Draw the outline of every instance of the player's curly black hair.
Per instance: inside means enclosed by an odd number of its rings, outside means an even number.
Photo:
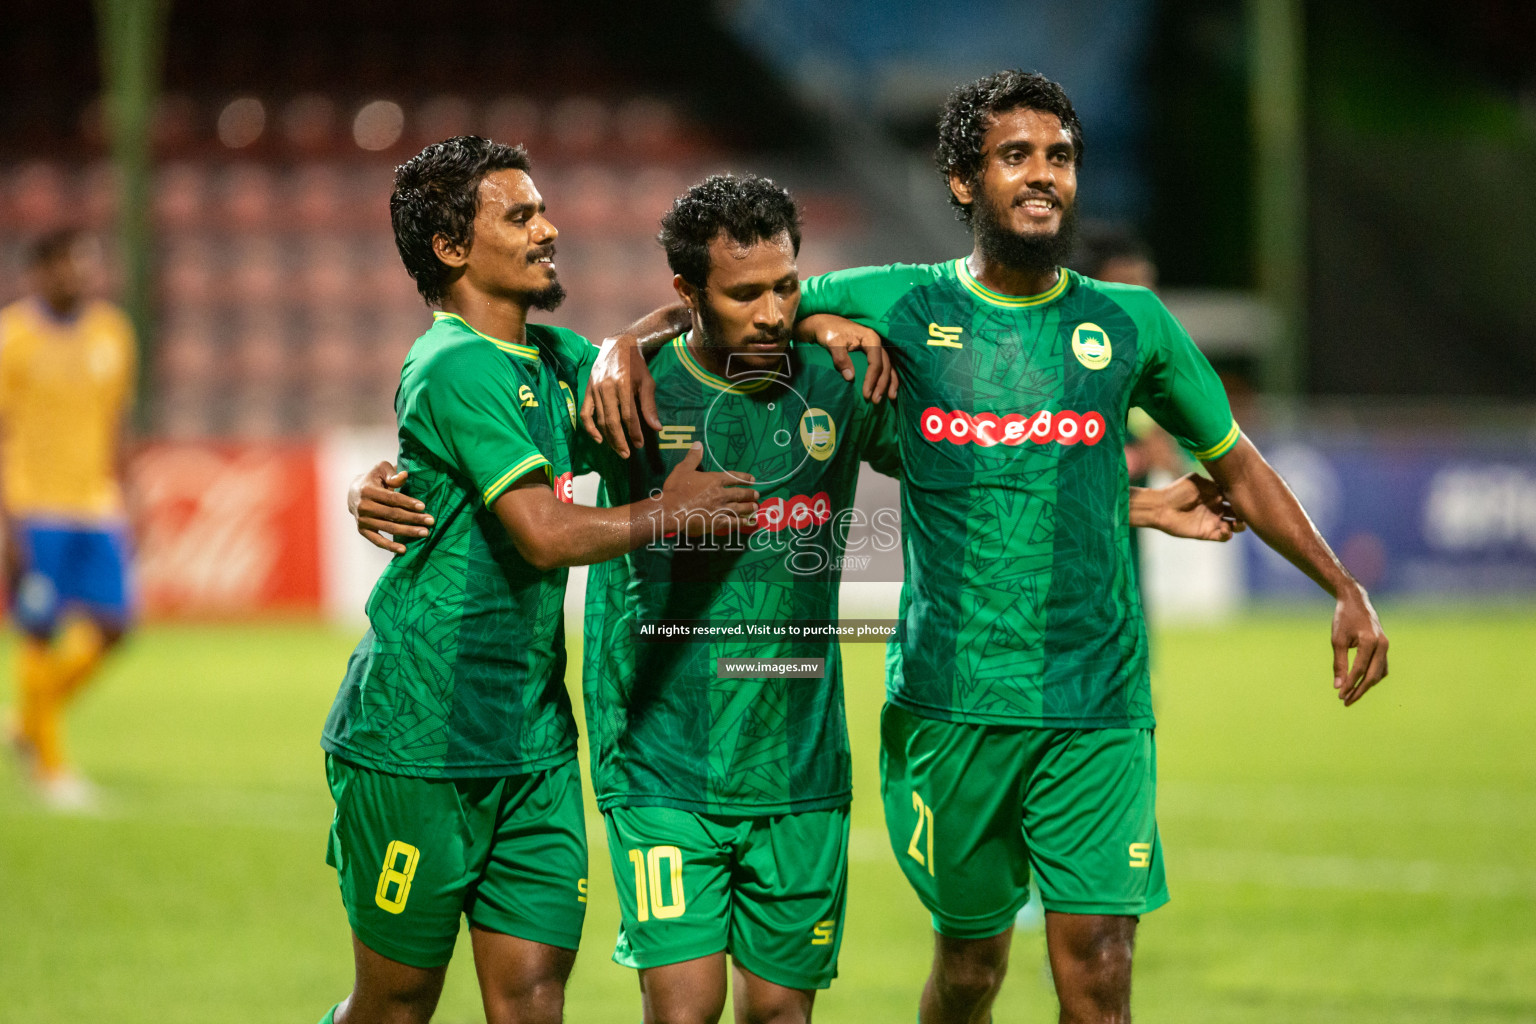
[[[939,140],[935,158],[950,201],[956,207],[958,218],[969,225],[972,218],[972,206],[958,202],[947,186],[952,173],[973,182],[982,169],[982,141],[995,116],[1016,109],[1031,109],[1055,115],[1073,140],[1075,166],[1081,166],[1084,150],[1082,127],[1071,103],[1061,86],[1037,72],[1005,69],[955,89],[947,100],[938,124]]]
[[[772,239],[787,231],[796,255],[800,247],[801,232],[798,209],[789,193],[770,179],[753,175],[714,174],[677,197],[671,209],[663,216],[658,237],[673,272],[700,289],[705,287],[710,266],[709,245],[722,231],[733,241],[744,246]]]
[[[473,224],[478,208],[478,186],[487,174],[511,168],[531,172],[531,163],[524,147],[501,144],[476,136],[457,136],[431,145],[395,169],[395,185],[389,204],[397,249],[425,302],[436,306],[444,300],[449,279],[448,267],[433,252],[433,238],[440,233],[454,244],[467,245],[473,241]]]

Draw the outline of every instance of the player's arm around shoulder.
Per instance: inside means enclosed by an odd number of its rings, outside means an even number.
[[[511,537],[520,555],[539,571],[606,561],[678,532],[692,537],[710,533],[750,532],[759,497],[748,474],[700,471],[704,447],[696,441],[685,457],[668,476],[659,495],[620,506],[599,508],[572,504],[554,493],[541,471],[530,472],[514,482],[490,504],[493,511]]]
[[[795,323],[794,336],[797,342],[816,345],[828,352],[834,366],[844,379],[851,382],[858,377],[852,354],[856,352],[863,354],[866,363],[861,388],[864,399],[876,404],[887,398],[895,399],[899,389],[899,380],[889,357],[884,349],[882,336],[872,327],[834,314],[822,313],[802,317]]]
[[[1204,463],[1236,511],[1266,543],[1308,575],[1336,600],[1331,634],[1334,686],[1345,705],[1352,705],[1388,674],[1388,641],[1365,588],[1345,568],[1313,524],[1291,490],[1246,436],[1240,436],[1228,451]],[[1353,647],[1357,652],[1351,666],[1348,653]]]
[[[628,458],[631,444],[637,449],[644,444],[641,417],[657,431],[662,426],[655,402],[656,384],[647,364],[664,343],[685,333],[692,326],[692,313],[685,304],[675,303],[652,311],[621,331],[603,340],[593,364],[581,399],[580,418],[582,427],[595,443],[608,445],[620,458]]]
[[[595,508],[562,501],[553,491],[545,467],[535,468],[515,479],[489,504],[525,561],[540,571],[605,561],[677,531],[691,536],[733,529],[749,532],[759,496],[748,475],[699,471],[703,447],[697,443],[665,481],[661,495],[613,508]],[[421,502],[399,491],[407,475],[385,460],[354,479],[348,492],[348,507],[359,533],[372,544],[398,555],[406,551],[405,541],[426,537],[435,523]]]

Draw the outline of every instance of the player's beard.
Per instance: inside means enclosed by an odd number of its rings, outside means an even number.
[[[699,313],[699,341],[701,349],[708,352],[717,365],[728,371],[730,366],[730,356],[736,354],[751,357],[766,358],[771,367],[776,368],[782,357],[776,354],[750,351],[735,353],[722,340],[726,334],[726,328],[720,317],[713,311],[707,302],[701,302]],[[761,342],[775,342],[787,350],[790,337],[788,326],[780,330],[753,333],[744,343]]]
[[[1071,256],[1075,241],[1077,221],[1075,204],[1063,207],[1059,229],[1052,235],[1028,235],[1018,233],[1004,223],[996,209],[979,190],[973,202],[973,230],[978,247],[987,258],[1012,270],[1029,273],[1044,274],[1064,265]]]
[[[553,311],[562,303],[566,296],[565,289],[556,276],[552,278],[547,285],[524,294],[524,300],[529,308],[547,311]],[[526,257],[530,264],[542,259],[547,258],[553,260],[556,250],[551,242],[528,251]]]
[[[562,284],[557,279],[540,289],[526,294],[526,300],[529,308],[547,311],[553,311],[563,302],[566,296],[566,292]]]

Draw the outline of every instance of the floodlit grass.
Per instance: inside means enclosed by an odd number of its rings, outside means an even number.
[[[1387,610],[1394,676],[1359,706],[1345,711],[1331,697],[1325,609],[1270,613],[1220,628],[1165,630],[1156,639],[1162,831],[1174,902],[1142,922],[1134,1004],[1140,1021],[1300,1022],[1536,1022],[1536,613],[1519,608]],[[81,763],[108,795],[100,817],[66,819],[41,812],[13,767],[0,768],[0,1022],[313,1022],[350,987],[348,929],[323,848],[330,814],[317,736],[354,637],[323,627],[147,628],[119,657],[74,713],[72,739]],[[818,999],[818,1021],[912,1021],[931,946],[927,918],[903,881],[885,838],[875,786],[881,649],[846,647],[856,774],[850,903],[839,981]],[[600,821],[590,813],[592,895],[584,945],[569,993],[568,1021],[638,1021],[635,977],[607,960],[618,921]],[[1054,1021],[1041,935],[1019,934],[997,1021]],[[482,1020],[466,943],[461,945],[437,1019],[449,1023]]]

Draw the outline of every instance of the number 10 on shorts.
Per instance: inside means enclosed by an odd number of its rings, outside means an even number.
[[[907,852],[918,864],[926,867],[929,874],[933,876],[935,872],[933,851],[934,847],[933,831],[934,827],[934,816],[931,806],[926,804],[915,790],[912,794],[912,803],[917,815],[917,821]],[[920,849],[920,844],[926,835],[925,849]]]
[[[636,914],[638,922],[646,922],[652,915],[658,919],[670,919],[680,917],[685,911],[685,900],[682,875],[683,859],[680,849],[675,846],[658,846],[643,852],[639,849],[628,850],[628,856],[635,868]],[[668,866],[670,898],[663,889],[662,878],[664,861]]]

